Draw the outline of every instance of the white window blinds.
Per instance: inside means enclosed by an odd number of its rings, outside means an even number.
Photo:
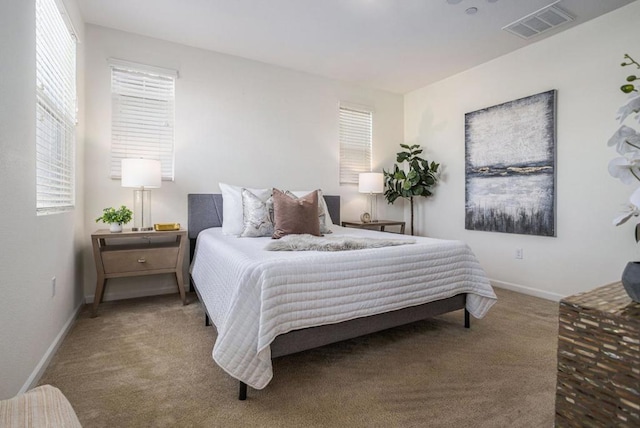
[[[72,209],[75,201],[75,135],[76,113],[76,42],[75,37],[65,23],[54,0],[36,0],[36,161],[36,214],[48,214]]]
[[[176,71],[169,70],[111,59],[110,62],[111,68],[112,116],[112,137],[110,173],[112,178],[121,178],[121,160],[127,158],[139,158],[161,160],[162,180],[174,180],[174,116]]]
[[[358,183],[359,173],[371,171],[372,161],[372,111],[363,108],[359,108],[341,105],[339,111],[339,130],[340,152],[340,183]]]

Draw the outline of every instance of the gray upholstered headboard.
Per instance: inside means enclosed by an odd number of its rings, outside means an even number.
[[[213,227],[221,227],[223,218],[222,201],[222,194],[188,194],[188,235],[190,242],[190,261],[193,256],[193,252],[195,248],[195,242],[198,235],[202,230]],[[340,224],[340,196],[324,195],[329,213],[334,224]]]

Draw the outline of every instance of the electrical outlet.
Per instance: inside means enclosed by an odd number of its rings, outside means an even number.
[[[521,248],[516,248],[515,257],[517,259],[523,259],[523,249]]]
[[[52,293],[52,297],[55,297],[56,291],[56,278],[55,276],[51,278]]]

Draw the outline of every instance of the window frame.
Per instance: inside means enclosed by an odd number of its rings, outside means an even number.
[[[339,178],[340,184],[358,184],[359,174],[363,172],[371,172],[373,163],[373,123],[374,109],[366,106],[343,102],[339,104],[339,118],[338,116],[339,127],[340,165]]]
[[[112,179],[121,179],[121,159],[138,158],[160,160],[162,165],[162,181],[171,181],[175,179],[174,159],[175,155],[175,88],[178,72],[174,70],[111,58],[108,61],[111,79],[111,141],[109,174]]]
[[[75,154],[77,114],[77,36],[63,7],[56,0],[35,0],[35,20],[36,98],[35,103],[36,189],[36,215],[45,215],[72,211],[75,207],[75,175],[76,165]]]

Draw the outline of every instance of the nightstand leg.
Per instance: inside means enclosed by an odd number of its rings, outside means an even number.
[[[106,281],[103,275],[98,275],[94,297],[94,302],[93,302],[91,318],[97,317],[97,309],[99,304],[103,298],[105,285]]]
[[[179,268],[175,273],[177,283],[180,295],[183,302],[183,305],[187,305],[186,295],[185,292],[182,272]]]

